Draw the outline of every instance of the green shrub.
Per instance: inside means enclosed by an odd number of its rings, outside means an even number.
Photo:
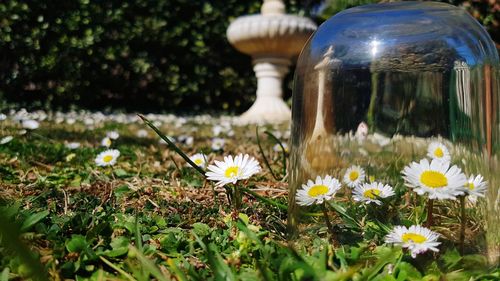
[[[227,109],[237,112],[248,106],[254,96],[256,86],[250,57],[239,53],[227,42],[225,32],[230,21],[237,16],[259,12],[261,1],[216,0],[204,1],[180,0],[140,0],[118,1],[77,0],[73,1],[55,0],[35,1],[5,0],[0,2],[0,92],[3,100],[30,108],[47,107],[64,110],[73,104],[89,109],[118,108],[133,110],[185,110]],[[298,12],[298,1],[288,1],[290,10]],[[303,1],[311,3],[319,1]]]

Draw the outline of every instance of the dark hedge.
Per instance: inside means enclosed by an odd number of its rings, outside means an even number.
[[[241,15],[259,12],[261,0],[216,0],[204,1],[182,0],[106,0],[45,0],[41,1],[3,0],[0,5],[0,93],[4,101],[31,108],[39,107],[65,110],[74,104],[84,108],[95,109],[107,108],[148,111],[186,111],[207,109],[239,111],[248,106],[255,94],[255,81],[250,57],[239,53],[227,42],[225,33],[230,20]],[[288,1],[289,8],[295,12],[301,7],[311,6],[314,1],[306,1],[300,5],[295,1]]]
[[[227,41],[225,33],[229,22],[237,16],[259,12],[261,0],[88,0],[1,0],[0,5],[0,99],[2,106],[10,105],[23,106],[29,109],[46,108],[65,110],[75,105],[81,108],[96,109],[108,108],[143,111],[212,111],[224,109],[235,112],[240,112],[249,106],[255,95],[255,80],[250,57],[237,52]],[[304,14],[312,10],[320,17],[324,19],[345,8],[379,0],[287,0],[288,12]],[[447,0],[452,3],[465,6],[476,18],[486,26],[495,41],[499,40],[500,5],[490,0]],[[287,95],[290,95],[291,73],[287,79]]]

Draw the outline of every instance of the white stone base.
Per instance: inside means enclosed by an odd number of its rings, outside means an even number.
[[[283,93],[282,86],[284,77],[288,71],[290,63],[291,63],[289,59],[270,57],[254,59],[254,70],[258,80],[257,93],[257,97],[254,103],[249,110],[244,113],[238,118],[237,123],[244,125],[245,124],[263,124],[267,123],[276,124],[285,122],[291,120],[291,111],[282,98]]]
[[[258,97],[254,103],[249,110],[248,110],[239,117],[236,122],[241,125],[252,124],[277,124],[289,121],[291,118],[291,111],[288,106],[281,98],[271,97]]]

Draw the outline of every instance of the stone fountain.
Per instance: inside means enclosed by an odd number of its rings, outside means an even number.
[[[282,0],[264,0],[261,10],[261,14],[242,16],[233,21],[227,29],[227,36],[230,43],[239,51],[252,56],[254,68],[258,82],[257,87],[257,97],[251,108],[240,116],[238,120],[240,124],[261,123],[281,123],[291,119],[291,111],[283,99],[283,78],[288,72],[293,59],[299,54],[308,39],[317,27],[315,23],[310,19],[298,16],[285,14],[285,6]]]

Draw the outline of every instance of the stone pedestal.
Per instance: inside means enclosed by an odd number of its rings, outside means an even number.
[[[285,4],[280,0],[265,0],[259,15],[242,16],[233,21],[228,28],[227,35],[229,42],[240,51],[253,57],[254,70],[258,81],[256,100],[249,110],[244,113],[238,120],[240,124],[282,123],[291,119],[291,111],[283,100],[283,78],[288,73],[292,58],[299,54],[306,41],[316,28],[314,22],[307,18],[285,14]]]
[[[248,110],[238,118],[238,122],[243,124],[254,123],[258,124],[271,123],[280,123],[290,120],[291,116],[291,112],[288,106],[283,100],[283,78],[288,73],[291,62],[289,59],[277,58],[260,58],[253,61],[255,74],[258,80],[257,89],[257,97],[254,103],[249,110]]]

